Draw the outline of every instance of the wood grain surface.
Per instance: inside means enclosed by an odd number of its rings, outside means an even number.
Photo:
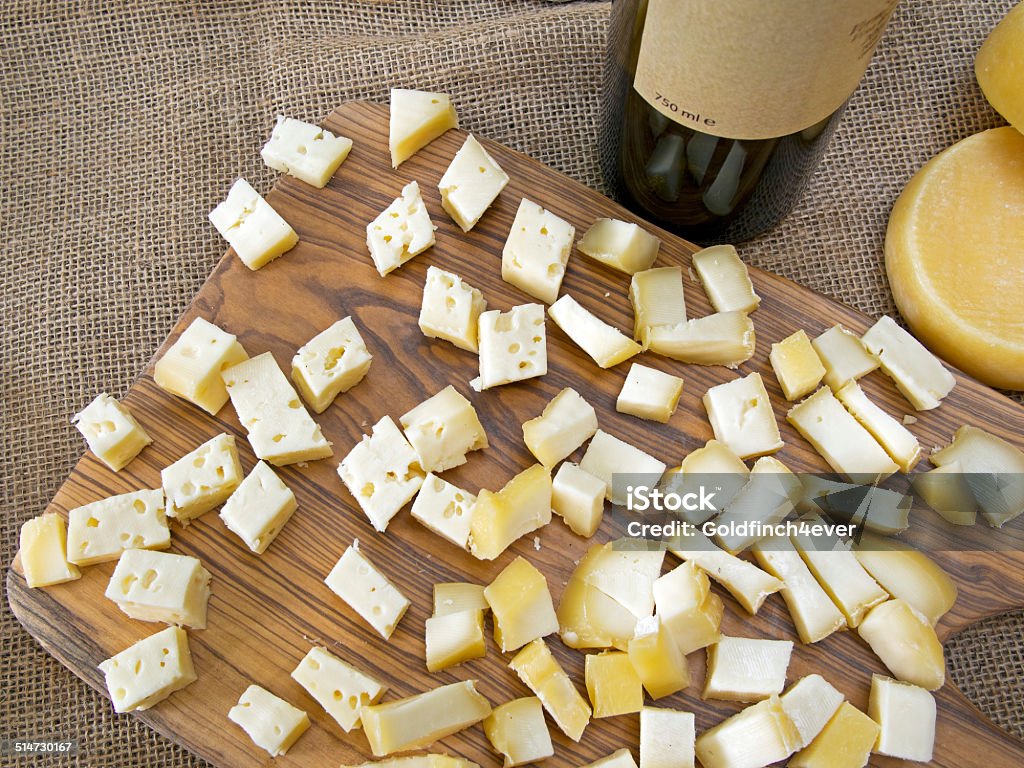
[[[666,426],[616,413],[613,405],[630,363],[602,372],[552,323],[547,323],[549,373],[542,378],[474,394],[467,384],[478,373],[476,356],[420,334],[417,319],[427,265],[452,270],[483,291],[490,307],[504,310],[532,299],[500,280],[500,252],[521,197],[526,196],[574,224],[579,235],[599,216],[634,218],[615,203],[523,155],[484,141],[512,181],[472,233],[464,234],[441,209],[436,184],[466,133],[452,130],[394,171],[387,154],[387,107],[351,102],[330,115],[323,125],[356,141],[352,154],[323,191],[283,176],[267,198],[301,236],[297,248],[258,272],[250,272],[228,251],[153,361],[195,316],[203,316],[238,336],[251,356],[270,350],[286,371],[296,348],[341,316],[353,315],[374,358],[368,377],[316,419],[334,445],[335,457],[279,471],[298,498],[298,511],[264,556],[252,555],[213,512],[174,533],[172,551],[199,557],[213,576],[208,629],[188,633],[199,680],[137,718],[221,768],[272,762],[225,714],[252,681],[308,711],[314,725],[275,766],[333,766],[371,759],[363,733],[345,734],[288,675],[312,645],[321,644],[390,685],[385,701],[458,680],[473,679],[493,705],[528,694],[490,638],[486,657],[433,675],[425,669],[423,630],[434,582],[460,580],[486,583],[518,554],[543,569],[556,602],[576,561],[593,542],[575,537],[557,518],[535,536],[526,536],[495,562],[480,562],[425,530],[403,509],[383,536],[375,533],[335,473],[340,460],[380,416],[398,416],[450,383],[474,402],[492,446],[444,477],[471,490],[496,489],[532,462],[519,427],[564,386],[576,387],[597,409],[601,427],[673,465],[713,436],[700,399],[708,387],[754,370],[762,373],[781,425],[785,448],[777,455],[796,471],[827,471],[821,458],[783,419],[788,407],[767,364],[769,345],[802,327],[813,337],[838,321],[861,333],[872,319],[782,278],[754,270],[752,276],[763,303],[754,315],[758,353],[737,371],[690,366],[645,353],[638,360],[686,379],[680,407]],[[161,627],[129,619],[102,595],[115,563],[84,568],[81,581],[32,591],[12,569],[8,576],[10,602],[19,619],[49,652],[94,687],[105,691],[97,663]],[[213,418],[154,385],[151,361],[125,400],[155,442],[117,475],[86,453],[48,508],[59,513],[116,493],[159,485],[159,470],[222,430],[236,435],[245,472],[256,462],[230,405]],[[935,556],[958,583],[961,598],[937,628],[942,638],[986,616],[1024,606],[1024,555],[1019,552],[939,552]],[[1016,768],[1024,763],[1024,745],[987,721],[949,681],[937,694],[939,715],[934,766]],[[353,539],[413,602],[390,641],[385,642],[322,583],[325,576]],[[436,245],[384,279],[377,276],[365,247],[365,226],[415,178],[438,230]],[[958,425],[972,423],[1024,448],[1024,408],[960,374],[957,387],[939,410],[922,413],[910,428],[926,448],[947,443]],[[853,632],[842,632],[812,646],[796,645],[788,679],[818,671],[864,709],[871,673],[886,670]],[[627,333],[632,326],[627,277],[573,252],[562,289]],[[580,744],[570,742],[551,724],[556,753],[545,766],[581,766],[622,747],[638,748],[638,718],[634,715],[592,721]],[[785,607],[777,594],[752,618],[715,585],[728,606],[722,628],[727,634],[797,639]],[[700,700],[704,653],[690,655],[695,684],[656,705],[696,711],[698,733],[738,710],[741,705]],[[690,317],[711,312],[701,287],[686,270],[694,246],[651,227],[664,240],[657,265],[683,265]],[[434,744],[433,750],[461,755],[486,766],[501,765],[478,726]],[[885,376],[874,372],[862,384],[893,415],[912,411]],[[547,641],[582,691],[583,656],[552,636]],[[915,516],[914,525],[928,527],[934,518]],[[871,765],[898,764],[876,755]],[[607,524],[593,541],[609,539]]]

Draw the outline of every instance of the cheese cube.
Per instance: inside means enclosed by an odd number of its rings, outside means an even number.
[[[292,118],[278,116],[270,137],[261,150],[261,158],[268,167],[290,175],[317,188],[323,188],[340,165],[350,153],[353,143],[351,139],[335,135],[326,129]]]
[[[258,685],[250,685],[242,694],[237,704],[228,711],[228,719],[240,726],[247,734],[255,745],[263,749],[273,757],[283,755],[311,725],[307,713],[297,708]]]
[[[838,709],[819,734],[809,745],[793,756],[789,763],[789,768],[863,768],[867,765],[880,729],[876,722],[848,702],[842,702]]]
[[[439,671],[471,659],[484,657],[486,653],[486,645],[484,630],[483,610],[477,609],[446,613],[428,618],[425,623],[425,653],[427,669],[431,672]]]
[[[116,713],[147,709],[195,681],[196,677],[185,630],[172,626],[141,640],[98,665],[105,677],[106,685]]]
[[[787,400],[795,401],[813,392],[825,375],[825,369],[805,331],[799,330],[782,341],[772,344],[769,359],[770,363]]]
[[[599,718],[639,712],[643,705],[643,692],[642,683],[631,663],[628,654],[620,651],[586,655],[585,660],[585,682],[593,709],[593,717]]]
[[[882,369],[894,382],[899,390],[917,410],[928,410],[936,408],[955,386],[955,378],[931,352],[913,336],[901,327],[889,316],[883,316],[862,336],[862,341],[867,350],[877,358]]]
[[[400,419],[406,438],[419,456],[420,466],[428,472],[439,472],[459,466],[466,462],[466,453],[488,447],[487,436],[471,403],[450,385],[404,414]]]
[[[758,701],[782,693],[794,643],[786,641],[723,636],[717,642],[707,647],[707,672],[702,698],[746,702]]]
[[[114,471],[118,471],[131,461],[152,440],[134,418],[125,406],[106,393],[101,393],[87,406],[72,418],[72,422],[86,439],[89,449],[105,464]]]
[[[637,619],[633,613],[593,584],[587,583],[592,571],[606,559],[608,546],[594,545],[580,560],[563,592],[556,612],[560,626],[559,632],[564,644],[573,648],[602,648],[615,647],[625,651],[633,637]]]
[[[313,647],[291,673],[291,677],[303,687],[339,725],[346,733],[360,726],[360,707],[377,703],[387,689],[386,685],[360,671],[321,647]]]
[[[524,291],[531,296],[548,304],[553,303],[557,298],[572,246],[575,230],[569,223],[523,197],[521,201],[502,252],[502,279]]]
[[[595,409],[576,390],[566,387],[546,405],[541,415],[522,424],[525,445],[541,463],[548,467],[553,466],[566,457],[594,435],[598,426]]]
[[[476,680],[468,680],[439,687],[420,694],[382,704],[370,705],[362,708],[361,715],[364,731],[374,756],[380,757],[396,752],[426,747],[438,740],[476,724],[491,714],[490,703],[475,689]]]
[[[752,320],[745,312],[736,311],[718,313],[670,325],[651,326],[647,333],[647,348],[656,353],[687,363],[705,365],[721,365],[733,368],[750,359],[755,351],[756,337]]]
[[[572,462],[563,462],[553,480],[552,487],[552,507],[554,512],[562,517],[571,530],[578,535],[588,538],[594,535],[602,520],[607,487],[604,481],[591,475]]]
[[[411,603],[360,551],[358,540],[354,540],[341,557],[325,579],[327,586],[378,632],[385,640],[389,638]]]
[[[652,615],[638,619],[634,632],[634,636],[629,642],[627,651],[631,663],[641,680],[645,689],[655,699],[661,698],[685,689],[690,683],[690,671],[685,657],[659,615]]]
[[[735,597],[737,602],[751,614],[756,614],[766,598],[781,589],[783,583],[746,560],[737,557],[718,548],[703,533],[681,541],[682,548],[669,550],[685,561],[691,562],[713,578]]]
[[[363,437],[342,460],[338,468],[338,475],[377,531],[384,532],[389,522],[416,493],[423,483],[424,475],[419,463],[419,458],[389,416],[385,416],[373,426],[371,435]]]
[[[664,552],[658,549],[650,551],[616,546],[612,541],[600,548],[600,554],[589,564],[585,577],[586,583],[595,587],[624,607],[636,618],[647,617],[653,613],[655,605],[652,583],[659,577],[664,558]]]
[[[921,448],[917,439],[904,425],[871,401],[855,381],[851,381],[838,390],[836,396],[846,408],[871,434],[898,465],[903,473],[909,473],[917,463],[921,456]]]
[[[162,490],[143,490],[110,497],[73,509],[69,513],[67,543],[69,561],[79,565],[88,565],[117,559],[125,549],[164,549],[170,546],[170,534],[164,508],[164,496]]]
[[[542,702],[536,697],[523,697],[505,703],[495,708],[483,723],[484,732],[495,751],[504,756],[504,768],[510,768],[540,761],[554,754],[549,732],[544,719]]]
[[[927,690],[937,690],[945,683],[945,662],[942,644],[928,618],[917,611],[908,603],[899,599],[892,599],[874,606],[858,627],[858,633],[896,678],[919,686]]]
[[[281,531],[296,509],[297,503],[293,492],[287,487],[267,464],[260,460],[223,506],[220,515],[227,528],[240,537],[253,553],[262,554]]]
[[[123,613],[136,620],[189,626],[195,629],[204,629],[207,622],[207,605],[210,594],[210,574],[196,557],[139,549],[128,549],[123,552],[112,574],[105,593],[106,597],[116,603]]]
[[[665,471],[666,465],[643,451],[598,428],[579,465],[582,470],[606,483],[606,496],[613,504],[624,505],[626,501],[625,483],[613,484],[614,475],[629,480],[629,484],[634,485],[641,480],[650,487],[654,487]],[[628,475],[638,475],[643,477],[626,478]]]
[[[693,492],[699,495],[701,486],[712,484],[717,488],[713,502],[714,509],[680,510],[679,514],[694,525],[703,523],[715,514],[715,510],[725,509],[746,483],[750,471],[741,459],[725,444],[713,439],[686,455],[678,468],[671,469],[666,473],[665,482],[669,489],[678,493],[682,499],[685,493]]]
[[[929,460],[938,467],[944,467],[955,462],[959,463],[981,508],[982,514],[990,526],[1001,527],[1024,512],[1024,452],[999,437],[976,427],[962,426],[956,431],[950,445],[934,452]]]
[[[609,368],[641,352],[641,346],[613,327],[605,323],[579,304],[574,298],[566,294],[556,301],[548,310],[548,314],[567,335],[602,368]]]
[[[394,169],[422,148],[451,128],[458,128],[458,118],[449,96],[445,94],[403,89],[392,89],[390,107],[389,148]]]
[[[686,310],[681,267],[662,267],[637,272],[632,276],[629,295],[634,313],[634,338],[642,344],[643,349],[648,349],[651,329],[660,326],[672,326],[686,322]]]
[[[479,559],[488,560],[495,559],[517,539],[547,524],[551,518],[551,472],[538,463],[513,477],[498,493],[483,489],[478,496],[471,520],[470,539],[470,552]]]
[[[176,519],[185,527],[191,520],[207,512],[223,502],[233,493],[242,480],[242,471],[237,452],[234,436],[222,433],[203,444],[161,471],[162,487],[166,502],[166,515]]]
[[[785,713],[778,696],[773,696],[739,712],[716,726],[702,733],[695,741],[695,754],[703,768],[757,768],[782,761],[794,752],[799,739],[799,734],[795,726]]]
[[[471,382],[471,386],[478,391],[547,374],[546,340],[544,311],[542,306],[537,304],[518,305],[505,313],[494,310],[483,312],[479,318],[479,342],[480,376]]]
[[[577,245],[579,250],[586,255],[608,266],[631,275],[650,268],[657,257],[661,241],[634,223],[600,217],[587,231]]]
[[[440,180],[439,185],[442,207],[465,232],[469,232],[507,184],[510,179],[507,175],[472,135],[469,135]]]
[[[734,246],[730,245],[716,245],[699,251],[693,254],[692,259],[693,266],[700,278],[710,302],[717,312],[728,312],[737,311],[749,313],[757,309],[761,300],[755,293],[746,265],[740,259]]]
[[[796,727],[799,734],[799,749],[804,748],[814,740],[826,725],[844,701],[845,696],[819,675],[813,674],[802,678],[788,689],[780,698],[783,709]]]
[[[924,553],[902,544],[896,544],[892,538],[867,535],[863,536],[853,552],[860,563],[881,586],[894,597],[904,601],[935,625],[943,615],[951,609],[957,598],[957,587],[949,575]]]
[[[212,415],[216,415],[229,398],[220,372],[249,358],[235,336],[198,316],[156,363],[153,374],[155,383],[170,393],[186,399]]]
[[[496,641],[503,652],[514,651],[535,639],[557,632],[559,626],[546,580],[542,573],[522,557],[516,557],[483,591],[494,618],[494,633]]]
[[[769,397],[759,373],[755,373],[709,388],[703,399],[716,439],[725,443],[741,460],[773,453],[781,449],[783,444]]]
[[[933,758],[936,718],[936,703],[934,697],[925,689],[876,674],[872,676],[869,699],[868,714],[880,727],[874,749],[876,753],[905,760],[929,763]]]
[[[652,586],[656,612],[674,640],[681,653],[685,655],[717,642],[721,636],[719,630],[724,608],[721,598],[710,591],[708,576],[692,562],[686,562],[656,579]]]
[[[756,460],[747,482],[714,521],[716,529],[715,540],[725,550],[732,553],[741,552],[763,537],[762,528],[780,523],[792,513],[803,492],[800,480],[780,461],[767,455]]]
[[[413,503],[411,510],[412,516],[433,532],[463,549],[468,549],[468,543],[473,509],[476,501],[476,496],[460,488],[449,483],[432,473],[428,473]]]
[[[591,716],[591,709],[542,639],[537,639],[528,644],[510,661],[509,666],[541,701],[545,709],[561,730],[573,741],[579,742]]]
[[[339,768],[481,768],[478,764],[468,760],[443,754],[418,754],[393,757],[381,760],[368,761],[354,766],[342,766]]]
[[[879,361],[866,350],[861,340],[854,334],[842,326],[837,324],[814,339],[811,343],[825,369],[824,382],[835,392],[850,381],[859,379],[879,367]]]
[[[485,586],[463,582],[450,582],[448,583],[436,583],[433,587],[433,615],[438,616],[462,611],[477,610],[488,611],[489,607],[483,593]]]
[[[248,439],[257,457],[277,466],[328,457],[333,454],[330,444],[304,407],[271,353],[268,352],[222,371],[222,376],[239,420],[248,433]]]
[[[694,768],[695,714],[669,709],[647,707],[643,707],[640,713],[639,768]]]
[[[78,579],[81,575],[79,569],[67,560],[65,526],[64,519],[55,513],[47,513],[26,521],[21,527],[19,556],[27,585],[32,588],[53,585]]]
[[[458,276],[431,265],[428,267],[418,324],[424,336],[446,340],[462,349],[476,353],[479,349],[479,319],[487,304],[481,292],[469,285]]]
[[[412,181],[402,189],[401,196],[397,198],[366,227],[368,248],[377,272],[383,277],[435,243],[435,227],[422,200],[417,181]]]
[[[683,385],[683,380],[678,377],[633,362],[616,402],[616,411],[666,424],[676,409]]]
[[[298,242],[298,236],[292,228],[246,180],[239,178],[231,187],[226,199],[215,207],[208,216],[209,220],[235,251],[242,262],[251,270],[257,270],[292,249]]]
[[[372,359],[360,334],[350,316],[336,322],[309,341],[298,350],[292,360],[291,378],[306,402],[317,413],[323,413],[338,395],[349,390],[364,378],[369,369]]]
[[[978,505],[968,480],[959,461],[954,461],[929,471],[918,473],[911,478],[912,489],[930,508],[934,510],[945,520],[953,524],[970,526],[976,524]]]
[[[636,764],[629,750],[625,748],[621,748],[610,755],[588,764],[581,768],[637,768]]]

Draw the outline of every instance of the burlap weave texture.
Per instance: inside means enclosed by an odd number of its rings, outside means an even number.
[[[42,509],[82,452],[81,440],[67,419],[100,391],[123,394],[225,250],[205,216],[239,175],[266,192],[276,175],[259,161],[258,151],[278,113],[314,121],[350,98],[385,101],[392,85],[452,92],[464,127],[532,155],[588,184],[599,187],[596,130],[607,3],[549,4],[535,1],[281,2],[17,2],[0,7],[0,219],[4,233],[0,250],[3,471],[0,562],[10,563],[21,522]],[[985,34],[1013,4],[1012,0],[903,0],[864,83],[854,97],[829,153],[802,205],[776,230],[743,247],[745,258],[876,315],[893,310],[881,266],[881,246],[888,211],[898,191],[922,161],[960,138],[1000,123],[973,81],[972,59]],[[0,736],[78,737],[83,766],[191,766],[203,763],[127,717],[113,716],[109,704],[43,653],[12,618],[4,596]],[[1022,619],[993,619],[951,643],[952,675],[997,721],[1022,734]],[[34,758],[32,766],[68,764],[66,759]]]

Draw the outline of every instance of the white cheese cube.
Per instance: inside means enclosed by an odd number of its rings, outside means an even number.
[[[806,747],[816,738],[842,704],[845,696],[819,675],[813,674],[804,677],[790,687],[780,698],[783,709],[788,717],[792,720],[799,733],[799,749]]]
[[[780,342],[772,344],[769,359],[770,363],[787,400],[795,401],[811,393],[821,382],[825,374],[825,370],[805,331],[801,329]]]
[[[683,385],[683,380],[678,377],[633,362],[616,402],[616,411],[663,423],[667,422],[676,409]]]
[[[335,135],[326,129],[292,118],[278,116],[272,134],[261,150],[261,157],[267,166],[292,176],[317,188],[323,188],[340,165],[347,157],[353,145],[352,139]]]
[[[857,380],[880,366],[878,360],[866,350],[860,338],[840,325],[835,325],[811,341],[813,347],[825,369],[824,381],[834,392],[852,380]]]
[[[488,447],[487,436],[471,403],[450,385],[399,418],[406,437],[419,457],[421,467],[428,472],[440,472],[466,463],[466,453]]]
[[[161,481],[166,504],[165,511],[167,516],[177,519],[183,526],[187,526],[191,520],[207,512],[226,500],[241,482],[243,475],[237,452],[234,436],[222,433],[208,441],[161,471]]]
[[[607,488],[606,496],[613,504],[622,505],[626,503],[625,487],[613,488],[613,475],[642,475],[647,477],[633,479],[634,483],[638,480],[642,480],[654,487],[667,468],[665,464],[641,450],[603,431],[598,428],[579,465],[582,470],[606,483]]]
[[[201,317],[197,317],[157,362],[154,369],[154,380],[162,389],[193,403],[212,415],[216,415],[229,398],[220,374],[222,370],[248,359],[248,355],[235,336],[226,332]]]
[[[773,453],[781,449],[783,444],[769,397],[759,373],[755,373],[710,388],[703,399],[716,439],[728,446],[739,458],[745,459]]]
[[[548,313],[558,326],[585,352],[602,368],[609,368],[641,352],[641,346],[613,327],[603,322],[566,293],[549,308]]]
[[[921,457],[921,448],[917,439],[902,423],[882,409],[868,398],[866,394],[854,380],[837,391],[836,396],[846,408],[871,434],[898,465],[903,473],[909,473]]]
[[[258,685],[250,685],[242,694],[237,704],[228,711],[228,718],[244,730],[256,746],[262,748],[273,757],[283,755],[309,727],[310,723],[307,713],[297,708]]]
[[[296,509],[297,504],[294,494],[280,479],[266,463],[260,460],[223,506],[220,515],[227,528],[240,537],[253,553],[262,554],[281,531]]]
[[[367,225],[367,245],[377,271],[383,277],[435,243],[434,227],[421,197],[418,184],[415,180],[404,187],[400,197],[395,199],[374,221]]]
[[[705,365],[721,365],[733,368],[750,359],[755,352],[756,338],[753,322],[744,311],[718,313],[670,325],[659,325],[648,328],[646,341],[649,349],[654,352],[687,363]]]
[[[347,733],[360,725],[359,709],[363,706],[377,703],[387,689],[386,685],[360,671],[321,647],[313,647],[290,674]]]
[[[446,539],[462,549],[467,549],[473,510],[476,500],[476,496],[447,482],[430,472],[424,480],[411,508],[412,516],[433,532]]]
[[[587,473],[574,463],[564,461],[552,481],[552,510],[562,517],[570,529],[578,535],[589,538],[594,535],[602,520],[604,504],[607,487],[604,481]]]
[[[395,628],[410,605],[410,601],[360,552],[357,539],[346,550],[325,579],[327,586],[378,632],[385,640],[389,639]]]
[[[552,756],[554,752],[547,725],[544,718],[542,702],[537,696],[514,699],[494,708],[490,716],[483,721],[484,732],[495,751],[504,756],[503,768],[513,768],[517,766],[535,763]]]
[[[332,456],[331,445],[324,437],[319,426],[310,416],[271,353],[268,352],[222,371],[222,377],[241,424],[247,431],[250,444],[257,457],[277,466]]]
[[[251,270],[257,270],[292,249],[298,242],[298,236],[292,228],[246,180],[240,178],[232,186],[226,199],[215,207],[208,217],[219,233],[225,238],[244,264]]]
[[[657,257],[661,241],[634,223],[600,217],[587,231],[578,244],[579,250],[586,255],[608,266],[631,275],[650,268]]]
[[[472,135],[469,135],[440,180],[439,189],[443,208],[465,232],[470,231],[509,181],[508,176]]]
[[[505,313],[494,310],[483,312],[479,318],[479,342],[480,376],[472,382],[471,386],[478,391],[547,374],[546,340],[544,310],[540,304],[518,305]]]
[[[726,312],[739,311],[749,313],[757,309],[761,300],[755,293],[746,265],[740,259],[734,245],[717,245],[699,251],[693,254],[692,263],[704,286],[705,291],[716,312]]]
[[[681,267],[661,267],[638,272],[632,276],[629,295],[634,312],[634,338],[641,343],[644,349],[648,348],[650,328],[677,325],[686,322],[686,309]]]
[[[196,557],[139,549],[128,549],[123,552],[112,574],[105,593],[106,597],[115,602],[124,613],[137,620],[189,626],[195,629],[205,629],[207,621],[207,604],[210,594],[210,574]]]
[[[79,413],[72,417],[72,422],[86,439],[89,449],[105,464],[113,471],[118,471],[133,459],[152,440],[134,418],[125,406],[106,393],[101,393]]]
[[[368,371],[372,360],[364,341],[351,317],[346,317],[336,322],[301,347],[292,359],[291,379],[314,412],[322,414],[338,395],[349,390],[361,381]]]
[[[702,698],[707,699],[716,699],[745,702],[754,702],[782,693],[793,647],[792,641],[731,637],[723,635],[718,642],[707,647],[707,673]]]
[[[185,630],[172,626],[141,640],[98,665],[99,669],[104,673],[106,684],[115,712],[121,713],[147,709],[195,681],[196,677]]]
[[[928,763],[933,759],[936,718],[936,703],[932,694],[920,687],[875,674],[872,677],[869,699],[868,714],[881,727],[873,750],[879,754],[901,759]]]
[[[79,565],[89,565],[119,558],[125,549],[164,549],[170,546],[170,533],[165,513],[163,490],[141,490],[99,500],[71,510],[69,514],[67,543],[69,560]]]
[[[889,316],[883,316],[862,336],[862,341],[867,350],[877,358],[883,371],[893,380],[899,390],[917,410],[928,410],[936,408],[955,386],[955,378],[930,351],[913,336],[901,327]]]
[[[520,204],[502,253],[502,279],[524,291],[531,296],[548,304],[553,303],[557,298],[572,246],[575,230],[569,223],[532,202],[524,198]]]
[[[640,715],[639,768],[694,768],[695,715],[691,713],[662,708],[642,707]]]
[[[655,610],[654,583],[660,574],[665,554],[662,550],[645,551],[618,550],[610,543],[605,545],[601,554],[586,572],[584,579],[585,583],[598,589],[632,614],[635,618],[640,619],[651,616]]]
[[[566,387],[546,405],[541,415],[522,424],[525,445],[544,466],[551,467],[568,456],[586,441],[591,438],[598,428],[596,411],[576,390]]]
[[[695,741],[695,755],[703,768],[759,768],[782,762],[795,751],[799,736],[795,726],[785,713],[778,696],[774,696],[750,706],[701,734]]]
[[[456,275],[433,266],[428,266],[419,321],[419,327],[426,337],[445,339],[457,347],[476,353],[479,349],[479,319],[487,304],[481,292],[469,285]]]
[[[64,519],[55,513],[47,513],[26,521],[21,527],[19,556],[27,585],[33,588],[62,583],[80,578],[80,570],[73,564],[68,562],[66,555],[66,536]]]
[[[464,582],[444,582],[433,584],[433,615],[438,616],[465,611],[481,610],[486,612],[489,608],[483,593],[485,586]]]
[[[392,89],[390,103],[389,148],[394,169],[419,150],[451,128],[458,128],[458,118],[449,96],[445,94],[403,89]]]
[[[424,476],[418,457],[389,416],[384,416],[372,429],[371,435],[365,436],[344,458],[338,468],[339,476],[377,531],[384,532],[390,520],[416,493],[422,485]]]
[[[477,609],[446,613],[426,619],[424,636],[425,646],[425,658],[428,671],[435,672],[474,658],[480,658],[486,655],[486,640],[484,630],[484,610]]]

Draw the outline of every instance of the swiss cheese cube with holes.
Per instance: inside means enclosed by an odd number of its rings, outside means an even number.
[[[288,117],[278,116],[270,138],[261,150],[261,157],[267,166],[292,176],[317,188],[323,188],[340,165],[347,157],[353,145],[352,139],[336,135],[318,126]]]
[[[281,531],[294,512],[297,506],[294,494],[264,461],[259,461],[249,475],[245,478],[223,506],[220,515],[227,528],[237,535],[253,553],[262,554]]]
[[[220,375],[221,371],[248,359],[247,353],[234,335],[226,332],[203,318],[197,317],[157,362],[154,369],[154,380],[162,389],[193,403],[212,415],[216,415],[229,398]]]
[[[256,746],[260,747],[273,757],[283,755],[311,725],[306,712],[297,708],[258,685],[250,685],[242,694],[237,704],[228,711],[228,718],[244,730]]]
[[[344,317],[320,333],[298,350],[292,361],[291,378],[307,403],[317,413],[323,413],[338,395],[349,390],[361,381],[369,370],[372,358],[359,331],[351,317]]]
[[[196,629],[205,629],[207,617],[207,603],[210,593],[210,574],[195,557],[148,550],[130,549],[121,554],[104,595],[117,604],[124,613],[137,620],[189,626]]]
[[[473,510],[476,500],[476,496],[429,472],[424,481],[411,507],[411,515],[428,529],[463,549],[467,549]]]
[[[484,449],[488,446],[487,436],[472,403],[450,385],[399,418],[406,437],[419,457],[420,465],[427,472],[439,472],[465,464],[467,452]]]
[[[68,560],[78,565],[87,565],[118,559],[125,549],[164,549],[170,546],[170,533],[166,517],[163,490],[136,491],[99,500],[70,510],[67,536]]]
[[[364,706],[377,703],[386,691],[387,686],[337,657],[322,647],[313,647],[290,674],[347,733],[361,725],[359,711]]]
[[[571,249],[575,233],[574,227],[564,220],[525,198],[521,201],[502,253],[502,279],[524,291],[531,296],[549,305],[557,299]]]
[[[104,464],[114,471],[118,471],[131,461],[147,445],[152,443],[152,439],[138,423],[126,407],[108,394],[102,393],[71,419],[86,440],[89,448]]]
[[[292,228],[248,182],[239,178],[231,188],[226,199],[215,207],[208,217],[210,221],[231,246],[244,264],[251,270],[257,270],[292,249],[298,242],[298,236]]]
[[[179,627],[171,626],[139,641],[98,665],[105,677],[106,684],[115,712],[121,713],[147,709],[195,681],[196,677],[188,643],[187,632]]]
[[[507,312],[493,310],[482,313],[479,320],[480,362],[480,376],[471,382],[471,386],[478,391],[547,374],[546,337],[544,307],[538,304],[517,305]]]
[[[367,245],[376,269],[382,277],[386,275],[433,245],[435,241],[434,227],[421,197],[418,183],[414,181],[404,186],[400,197],[396,199],[367,226]]]
[[[395,628],[410,605],[410,601],[375,567],[359,549],[359,543],[357,539],[346,550],[324,581],[329,588],[378,632],[385,640],[389,639]]]
[[[486,308],[486,301],[479,290],[469,285],[459,276],[430,265],[427,271],[419,320],[419,327],[425,336],[446,340],[458,347],[475,353],[479,350],[478,339],[479,317]]]
[[[472,135],[469,135],[440,180],[439,187],[443,208],[464,231],[470,231],[509,181],[508,176]]]
[[[240,484],[243,475],[237,452],[234,436],[223,433],[208,441],[161,471],[161,479],[165,500],[166,516],[176,518],[183,526],[188,525],[191,520],[209,511],[226,500]]]

